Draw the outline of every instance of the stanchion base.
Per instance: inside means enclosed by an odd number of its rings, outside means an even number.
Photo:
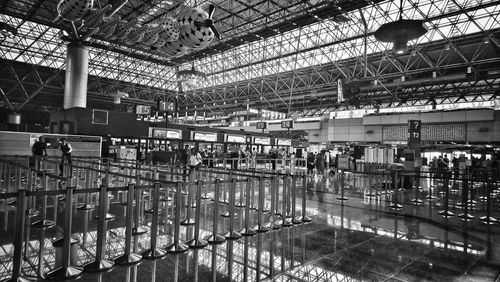
[[[436,200],[436,197],[434,196],[427,196],[423,198],[430,201]]]
[[[339,196],[341,197],[337,197],[337,200],[344,201],[348,200],[348,198],[344,196]]]
[[[63,268],[61,267],[50,271],[46,273],[45,278],[49,280],[68,280],[76,278],[80,276],[83,272],[83,268],[80,267],[70,266],[67,268]]]
[[[260,233],[264,233],[270,231],[270,229],[271,229],[269,224],[265,224],[265,225],[256,226],[255,230]]]
[[[137,235],[141,235],[147,232],[147,229],[143,228],[145,227],[140,226],[138,227],[134,227],[132,230],[132,235],[136,236]]]
[[[411,202],[415,205],[423,205],[424,203],[424,201],[420,199],[412,199]]]
[[[302,221],[303,223],[312,222],[312,219],[306,216],[302,216]]]
[[[158,259],[162,258],[167,255],[167,252],[163,250],[156,248],[152,249],[149,249],[141,253],[142,257],[145,259]]]
[[[104,272],[109,270],[113,268],[115,263],[112,261],[107,260],[103,260],[97,261],[97,260],[84,265],[83,269],[88,272]]]
[[[187,225],[194,225],[195,223],[195,219],[193,218],[185,218],[187,219],[183,219],[180,223],[180,225],[186,226]]]
[[[474,219],[475,217],[471,215],[468,213],[461,213],[463,214],[459,214],[458,217],[465,221],[469,221]]]
[[[404,207],[400,204],[396,203],[393,203],[389,205],[389,207],[395,210],[402,210],[403,208]]]
[[[153,209],[146,209],[143,211],[147,214],[152,214],[154,213]],[[158,216],[159,215],[161,215],[163,211],[160,209],[157,211]]]
[[[271,225],[272,229],[281,229],[282,227],[282,220],[275,220],[275,221],[271,223],[270,221],[270,227]]]
[[[366,194],[365,195],[365,196],[370,197],[375,197],[378,195],[375,193],[368,193]]]
[[[78,205],[77,210],[93,210],[95,207],[95,205],[88,204],[84,204],[79,206]]]
[[[226,233],[222,236],[226,237],[226,239],[237,239],[241,238],[242,235],[238,232],[234,231],[230,231]]]
[[[53,221],[49,220],[39,220],[32,223],[31,222],[31,227],[34,228],[50,228],[55,226],[57,224]]]
[[[292,219],[292,223],[296,225],[304,223],[302,221],[302,217],[296,216],[298,217],[293,217]]]
[[[490,216],[484,216],[480,217],[480,220],[485,224],[495,224],[499,222],[498,220]]]
[[[190,247],[188,248],[202,248],[208,245],[208,242],[206,240],[200,239],[193,239],[185,243]]]
[[[133,253],[128,255],[127,254],[123,254],[122,256],[117,257],[114,261],[116,264],[121,265],[131,265],[140,263],[142,259],[142,256]]]
[[[190,248],[185,244],[180,242],[176,244],[174,243],[169,245],[164,249],[166,249],[168,253],[180,253],[185,252]]]
[[[220,244],[226,241],[226,238],[218,234],[214,234],[216,235],[212,235],[205,238],[209,244]]]
[[[230,217],[230,213],[228,212],[224,212],[226,213],[222,213],[221,216],[222,217],[228,218]],[[235,218],[239,215],[235,212],[233,216]]]
[[[243,203],[237,203],[236,202],[235,207],[241,208],[245,207],[245,204]]]
[[[252,236],[258,233],[257,232],[255,229],[251,228],[244,228],[239,231],[239,233],[243,236]]]
[[[291,218],[287,218],[283,220],[281,220],[281,226],[284,227],[289,227],[293,226],[292,220]]]
[[[448,210],[443,210],[438,212],[441,216],[446,217],[450,217],[454,216],[454,213],[453,213]]]
[[[160,201],[165,202],[169,202],[173,201],[172,197],[168,196],[169,197],[164,197],[160,198]]]
[[[19,277],[16,279],[17,278],[13,278],[2,280],[0,281],[2,282],[31,282],[38,281],[38,279],[34,278]]]
[[[115,219],[116,216],[112,214],[108,213],[106,213],[105,220],[108,221]],[[93,219],[97,220],[99,219],[99,215],[97,215],[93,217],[95,218]]]
[[[28,217],[35,217],[39,215],[39,211],[34,209],[29,209],[28,212]]]

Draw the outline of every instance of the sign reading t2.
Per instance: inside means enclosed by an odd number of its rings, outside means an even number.
[[[408,147],[410,148],[414,148],[415,146],[420,144],[421,138],[421,121],[419,120],[408,120]]]

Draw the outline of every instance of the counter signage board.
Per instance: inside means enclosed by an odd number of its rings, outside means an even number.
[[[165,129],[153,129],[153,136],[151,137],[158,138],[166,138],[167,136],[167,130]]]
[[[245,143],[246,141],[245,136],[235,135],[226,135],[226,142],[233,143]]]
[[[270,145],[270,138],[256,137],[254,137],[254,144],[265,145]]]
[[[182,134],[181,133],[181,132],[176,130],[172,130],[156,128],[152,130],[154,131],[153,132],[152,137],[157,138],[177,139],[181,139]]]
[[[340,154],[342,155],[338,155],[338,169],[345,170],[349,169],[349,155],[345,154]]]
[[[168,130],[167,133],[167,138],[170,139],[180,139],[182,138],[181,134],[182,133],[178,131]]]
[[[217,135],[218,134],[214,133],[195,132],[194,131],[193,140],[199,141],[216,142],[217,140]]]
[[[278,139],[277,141],[277,145],[280,146],[291,146],[291,140],[289,139]]]

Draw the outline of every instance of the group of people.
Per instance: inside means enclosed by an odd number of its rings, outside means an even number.
[[[41,169],[41,164],[43,159],[48,156],[47,151],[47,144],[43,136],[40,136],[35,142],[32,147],[32,152],[34,164],[33,165],[37,171]],[[59,143],[59,149],[61,152],[61,160],[59,164],[59,176],[63,176],[64,167],[65,163],[71,165],[71,152],[73,151],[72,147],[65,138],[61,138],[57,140]]]
[[[316,169],[317,174],[324,175],[325,171],[329,173],[330,171],[330,167],[333,163],[331,160],[331,156],[329,152],[327,151],[321,151],[317,153],[309,152],[306,159],[307,173],[309,175],[313,175],[314,173],[314,169]]]

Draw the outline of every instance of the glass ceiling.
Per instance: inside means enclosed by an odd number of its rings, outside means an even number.
[[[399,18],[398,1],[385,1],[376,4],[372,3],[361,9],[343,14],[349,20],[345,22],[327,19],[271,37],[235,47],[227,51],[203,58],[194,62],[196,69],[208,74],[206,78],[196,85],[184,85],[184,91],[190,91],[217,87],[221,89],[236,82],[249,81],[274,75],[284,74],[290,76],[312,67],[332,64],[336,66],[341,65],[343,61],[362,57],[364,53],[364,33],[368,33],[366,54],[390,54],[392,45],[376,41],[372,33],[383,24]],[[489,31],[500,28],[500,2],[491,0],[410,0],[404,2],[403,19],[423,19],[429,31],[419,39],[409,42],[410,49],[420,53],[426,53],[421,44],[443,40],[451,49],[460,50],[454,43],[452,38],[484,31],[486,37],[494,38]],[[90,47],[89,72],[92,76],[120,81],[155,89],[146,91],[168,90],[170,93],[179,91],[176,68],[161,64],[162,60],[169,63],[170,59],[122,46],[115,48],[115,44],[95,39],[91,40],[102,48]],[[19,34],[14,38],[0,39],[0,55],[6,59],[59,69],[65,69],[66,43],[61,37],[61,30],[0,13],[0,20],[19,27]],[[254,28],[263,28],[260,21],[269,21],[273,16],[282,19],[283,15],[271,15],[261,11],[259,15],[249,15],[247,19],[254,19],[259,22]],[[161,5],[140,14],[144,20],[154,17]],[[232,30],[224,36],[237,36],[231,32],[238,29],[223,28],[238,23],[218,22],[221,30]],[[239,8],[230,6],[231,2],[223,1],[217,5],[226,12]],[[130,56],[128,50],[152,60],[137,59]],[[282,7],[290,7],[289,1],[275,1],[275,5]],[[399,71],[403,73],[403,66],[396,60],[390,60]],[[298,14],[299,5],[290,10],[285,9],[276,13],[288,12]],[[191,68],[191,62],[179,65],[180,70]],[[248,24],[243,21],[244,15],[237,15],[240,22],[248,28]],[[309,1],[307,5],[314,5],[316,1]],[[118,53],[109,49],[123,51]],[[186,107],[190,103],[186,100]]]
[[[217,86],[300,69],[362,56],[364,52],[364,42],[363,38],[364,30],[363,21],[358,10],[346,14],[350,20],[345,23],[338,23],[331,20],[327,20],[266,39],[237,47],[229,51],[196,62],[197,68],[210,75],[203,83],[198,85],[201,88]],[[500,2],[491,0],[467,0],[457,1],[449,0],[427,1],[417,0],[413,1],[404,1],[404,19],[423,19],[428,30],[427,34],[416,40],[410,41],[408,45],[418,49],[418,44],[441,40],[448,40],[454,37],[492,29],[500,27]],[[398,19],[399,15],[398,7],[392,0],[377,5],[365,7],[362,12],[366,20],[369,34],[373,33],[381,25]],[[367,54],[371,54],[391,50],[391,44],[379,42],[372,35],[368,37]],[[479,5],[491,4],[491,6],[479,9]],[[190,64],[185,64],[180,69],[189,68]],[[458,13],[462,9],[467,9],[467,13],[462,12]]]

